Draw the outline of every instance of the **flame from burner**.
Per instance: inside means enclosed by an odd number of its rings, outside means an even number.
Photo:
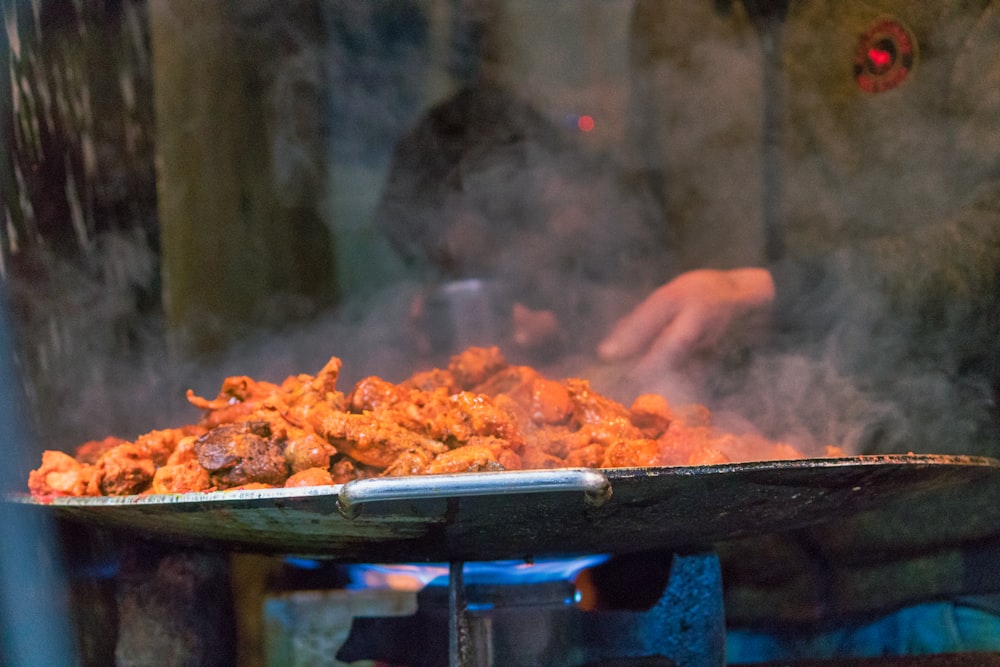
[[[532,584],[573,579],[583,570],[603,562],[610,557],[602,554],[567,558],[534,560],[530,561],[516,560],[473,562],[464,564],[464,580],[466,584],[488,583],[499,584]],[[418,591],[427,585],[447,585],[449,569],[447,564],[432,563],[428,564],[372,564],[352,565],[347,568],[350,579],[349,589],[373,588],[409,591]]]

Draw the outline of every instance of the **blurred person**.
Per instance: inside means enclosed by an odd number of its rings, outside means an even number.
[[[541,57],[549,68],[557,61],[579,70],[572,60],[525,52],[524,29],[541,21],[556,21],[586,10],[572,3],[547,5],[509,3],[504,0],[471,0],[461,3],[452,40],[455,91],[431,107],[395,144],[384,188],[373,216],[374,227],[387,239],[419,287],[409,306],[409,324],[405,341],[423,364],[447,362],[448,356],[469,345],[499,344],[510,361],[538,366],[557,375],[593,361],[593,350],[606,332],[606,323],[622,316],[668,275],[662,262],[669,252],[666,229],[650,223],[656,213],[652,197],[625,175],[615,156],[589,148],[581,130],[539,99],[537,89],[527,82]],[[553,40],[567,49],[566,31],[553,35]],[[559,92],[546,85],[546,97],[559,97]]]
[[[619,392],[659,391],[671,399],[703,401],[724,418],[811,451],[832,443],[856,453],[1000,454],[1000,68],[1000,4],[993,2],[799,2],[795,0],[637,0],[631,26],[633,160],[615,175],[610,160],[588,169],[578,150],[495,78],[486,77],[437,107],[400,143],[379,219],[389,238],[433,280],[500,275],[529,301],[528,315],[552,314],[560,354],[593,349],[606,366],[625,373]],[[989,480],[928,503],[895,506],[784,535],[721,545],[731,661],[1000,649],[1000,488]],[[566,305],[587,303],[620,278],[611,308],[567,312]],[[576,210],[562,237],[557,213]],[[601,364],[580,371],[601,375]]]
[[[387,182],[374,221],[415,275],[429,287],[412,304],[419,353],[449,355],[468,344],[500,343],[511,358],[526,363],[547,364],[589,353],[606,331],[600,323],[624,314],[637,301],[629,295],[651,290],[665,275],[657,264],[667,251],[663,235],[645,221],[652,204],[648,197],[623,198],[620,174],[601,156],[588,155],[565,129],[550,121],[505,81],[484,74],[432,108],[396,146]],[[483,322],[467,322],[466,332],[482,329],[477,340],[456,340],[456,331],[442,330],[441,320],[459,317],[457,311],[476,314]]]
[[[834,430],[825,434],[867,452],[931,446],[939,453],[970,453],[968,442],[977,442],[979,454],[1000,454],[997,426],[997,281],[1000,268],[998,92],[991,74],[1000,22],[992,2],[976,11],[960,3],[804,3],[771,1],[674,3],[641,0],[633,16],[634,128],[640,168],[662,206],[662,218],[673,234],[673,277],[616,327],[597,349],[604,359],[632,359],[638,376],[712,359],[722,380],[705,389],[718,392],[734,380],[726,342],[756,314],[771,322],[772,347],[784,354],[791,348],[849,378],[869,403],[891,405],[880,426],[861,433]],[[841,405],[843,429],[855,422]]]
[[[597,348],[602,359],[628,364],[635,388],[656,389],[660,379],[675,374],[697,379],[699,396],[714,407],[748,416],[770,436],[797,442],[836,443],[858,453],[1000,454],[1000,93],[1000,2],[850,2],[637,0],[631,25],[636,162],[631,166],[661,204],[661,219],[671,232],[672,277],[617,323]],[[934,503],[898,507],[776,540],[732,545],[722,552],[741,553],[725,568],[729,621],[745,630],[730,633],[731,660],[922,653],[1000,648],[1000,579],[997,575],[998,488],[990,481]]]

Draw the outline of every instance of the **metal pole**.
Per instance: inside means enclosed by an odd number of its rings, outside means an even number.
[[[73,665],[77,663],[60,550],[56,541],[54,528],[44,514],[3,500],[8,493],[26,490],[26,462],[29,457],[27,420],[24,416],[20,379],[15,369],[13,342],[4,292],[0,284],[0,447],[5,463],[0,469],[0,603],[0,663],[14,665]]]
[[[449,570],[449,667],[474,667],[474,662],[471,647],[471,640],[466,602],[464,580],[464,562],[450,562]]]

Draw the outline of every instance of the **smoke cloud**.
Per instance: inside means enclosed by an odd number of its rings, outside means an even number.
[[[828,444],[852,451],[933,451],[954,454],[988,429],[996,409],[988,372],[965,374],[969,361],[957,353],[942,367],[915,350],[927,337],[927,323],[906,318],[884,295],[894,287],[869,281],[855,254],[837,254],[834,240],[857,235],[871,262],[892,261],[892,250],[876,242],[901,227],[918,231],[943,217],[960,186],[925,169],[946,147],[938,117],[913,115],[891,129],[894,144],[915,158],[905,175],[891,169],[899,156],[826,139],[836,133],[837,110],[820,99],[802,99],[789,113],[810,115],[818,135],[786,137],[798,162],[784,191],[789,243],[819,246],[829,282],[818,283],[796,312],[813,326],[801,335],[781,331],[754,349],[742,344],[721,350],[710,366],[695,359],[688,371],[629,381],[628,367],[597,364],[591,351],[616,320],[667,278],[693,266],[727,267],[762,263],[761,185],[756,179],[760,131],[750,118],[764,103],[755,83],[762,74],[728,38],[716,42],[710,29],[693,46],[690,71],[655,63],[645,75],[697,93],[679,98],[637,85],[639,110],[675,109],[660,126],[629,115],[623,103],[606,125],[635,127],[641,151],[607,150],[567,120],[589,110],[582,95],[562,95],[554,88],[538,99],[524,83],[525,59],[505,70],[503,36],[488,30],[489,12],[430,18],[414,3],[379,3],[334,3],[320,50],[293,58],[271,97],[279,106],[298,81],[330,81],[330,169],[335,193],[359,189],[357,214],[329,220],[347,263],[389,243],[403,266],[362,266],[340,304],[310,320],[246,334],[223,354],[190,360],[170,353],[162,314],[136,311],[136,298],[156,282],[156,248],[145,236],[119,231],[95,238],[88,264],[46,258],[43,283],[13,282],[14,300],[38,312],[20,311],[22,344],[43,446],[69,449],[81,441],[114,433],[124,437],[196,419],[183,391],[213,396],[224,376],[240,374],[276,382],[293,373],[317,371],[332,354],[344,358],[343,387],[373,373],[395,381],[460,351],[454,335],[461,314],[445,298],[449,284],[477,285],[463,297],[476,299],[494,334],[474,342],[495,343],[516,363],[532,363],[553,376],[579,375],[626,403],[643,391],[662,393],[674,402],[706,402],[722,428],[759,432],[817,454]],[[305,169],[297,133],[286,127],[275,135],[275,177],[293,182],[296,169]],[[832,184],[823,163],[854,164],[860,157],[885,166],[887,180]],[[623,87],[604,73],[592,89],[621,101]],[[728,81],[700,71],[728,58],[736,61]],[[708,206],[712,223],[700,229],[684,213]],[[963,329],[968,319],[945,320],[949,333]],[[897,275],[920,275],[920,266],[901,265]],[[504,29],[516,31],[520,14],[513,13]],[[695,251],[677,254],[675,244],[687,241]],[[627,44],[621,39],[615,57],[624,61]],[[669,137],[667,120],[682,130]],[[662,202],[679,215],[668,220]],[[554,313],[557,328],[539,314]]]

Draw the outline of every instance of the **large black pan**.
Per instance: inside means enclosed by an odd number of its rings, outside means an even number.
[[[901,499],[960,493],[963,485],[1000,474],[1000,461],[977,457],[899,455],[761,462],[685,467],[547,470],[368,479],[327,487],[95,498],[60,498],[45,506],[24,496],[17,501],[87,522],[134,530],[182,543],[219,546],[262,553],[304,555],[359,562],[404,562],[516,559],[564,555],[698,547],[735,538],[798,528],[872,509]]]

